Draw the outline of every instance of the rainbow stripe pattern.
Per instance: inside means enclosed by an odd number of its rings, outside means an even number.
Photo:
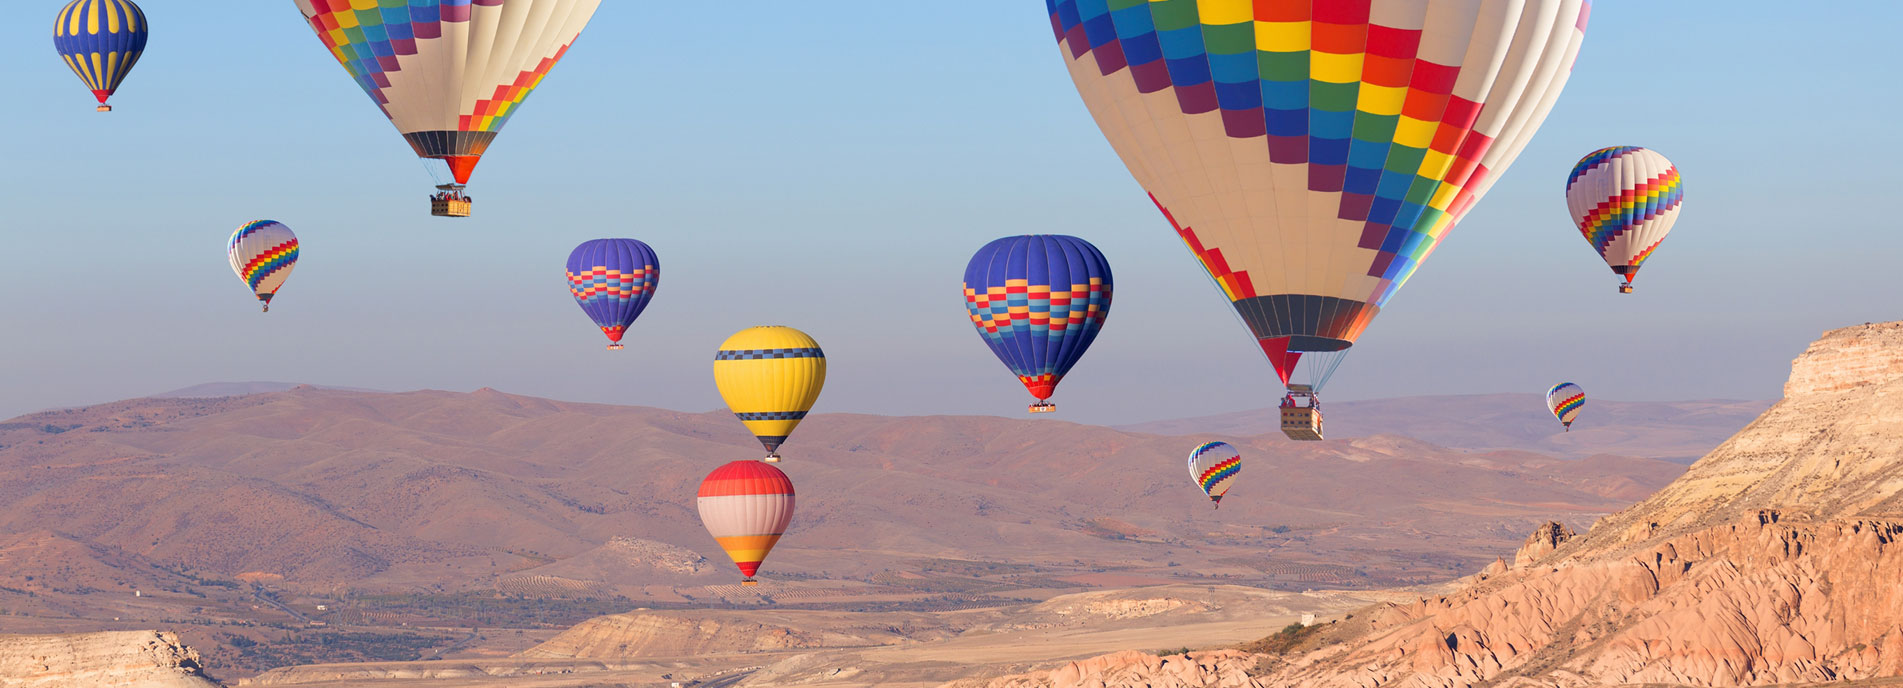
[[[1583,38],[1591,3],[1581,0],[1529,0],[1523,3],[1458,3],[1412,0],[1046,0],[1051,28],[1078,91],[1111,145],[1270,356],[1346,349],[1517,156],[1557,100]]]
[[[1549,410],[1568,430],[1583,408],[1585,397],[1582,387],[1570,382],[1564,382],[1550,388],[1545,396]]]
[[[968,264],[962,291],[970,319],[987,345],[1039,401],[1048,399],[1064,376],[1079,361],[1103,327],[1112,300],[1113,278],[1106,259],[1096,247],[1079,238],[1061,235],[1025,235],[994,240],[979,250]]]
[[[1196,447],[1189,455],[1188,466],[1192,480],[1212,501],[1219,504],[1240,469],[1240,455],[1232,446],[1223,442],[1209,442]]]
[[[617,238],[591,240],[583,243],[571,252],[565,273],[570,293],[581,308],[612,342],[619,343],[628,328],[643,312],[652,299],[660,277],[658,256],[649,245],[634,239]]]
[[[236,274],[244,281],[255,297],[267,307],[290,274],[300,256],[300,245],[298,239],[287,226],[273,220],[260,220],[247,223],[235,230],[228,242],[228,259]]]
[[[55,47],[66,63],[93,93],[102,106],[121,84],[142,55],[148,39],[149,27],[143,10],[129,0],[72,0],[56,14],[53,36]]]
[[[1676,220],[1684,195],[1682,180],[1678,169],[1660,154],[1640,147],[1618,146],[1600,149],[1582,158],[1569,175],[1566,191],[1569,209],[1582,235],[1605,260],[1615,273],[1625,277],[1628,284],[1670,231]]]

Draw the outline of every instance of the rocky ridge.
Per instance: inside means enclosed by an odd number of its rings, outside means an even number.
[[[197,652],[180,643],[175,634],[152,631],[116,631],[78,634],[46,635],[0,635],[0,686],[7,688],[98,688],[102,686],[118,686],[142,688],[217,688],[217,684],[204,675]]]
[[[1133,652],[1106,656],[1048,671],[993,680],[993,688],[1097,686],[1306,686],[1456,688],[1471,686],[1578,686],[1649,683],[1719,687],[1873,679],[1903,675],[1903,508],[1903,389],[1903,322],[1831,330],[1795,360],[1785,398],[1654,496],[1599,522],[1581,536],[1552,523],[1537,530],[1508,566],[1504,558],[1473,577],[1455,594],[1358,611],[1282,654],[1196,653],[1180,660]]]

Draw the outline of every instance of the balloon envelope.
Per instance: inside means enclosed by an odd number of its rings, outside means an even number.
[[[964,298],[970,317],[984,341],[1037,399],[1045,400],[1086,351],[1101,330],[1111,304],[1113,281],[1108,263],[1098,249],[1080,238],[1061,235],[1026,235],[998,239],[982,247],[969,262],[964,279]]]
[[[714,368],[716,386],[729,408],[758,439],[771,455],[778,449],[815,403],[823,387],[826,371],[825,356],[817,342],[801,331],[789,327],[771,326],[750,328],[737,333],[723,342],[716,354]]]
[[[1574,383],[1566,382],[1554,386],[1547,392],[1546,399],[1549,410],[1568,429],[1582,410],[1585,399],[1584,390]]]
[[[1213,502],[1220,503],[1240,469],[1240,455],[1232,446],[1223,442],[1210,442],[1198,446],[1189,454],[1188,467],[1192,480]]]
[[[246,224],[235,230],[228,242],[228,259],[233,269],[266,308],[291,272],[299,257],[300,251],[299,241],[288,226],[272,220],[258,220]]]
[[[72,0],[57,13],[53,33],[55,47],[67,64],[92,92],[102,106],[116,90],[142,55],[148,38],[148,26],[143,11],[131,0]]]
[[[659,278],[659,260],[653,249],[643,242],[634,239],[613,238],[586,241],[572,251],[567,263],[566,275],[571,294],[583,310],[612,342],[619,343],[630,325],[639,317],[653,297]]]
[[[1076,88],[1106,138],[1234,308],[1286,385],[1305,354],[1344,351],[1510,164],[1542,123],[1566,82],[1583,36],[1589,5],[1582,0],[1527,0],[1523,2],[1240,0],[1046,0],[1051,24]]]
[[[785,474],[771,465],[760,461],[733,461],[714,470],[700,484],[697,499],[697,508],[704,526],[745,576],[751,578],[788,527],[794,512],[795,496],[793,485]]]
[[[294,0],[318,38],[403,135],[419,157],[445,160],[458,183],[466,184],[476,164],[502,128],[566,52],[593,15],[601,0],[362,0]]]
[[[1569,210],[1582,235],[1612,268],[1629,285],[1639,269],[1670,232],[1678,216],[1683,197],[1683,189],[1679,172],[1664,156],[1644,148],[1624,146],[1600,149],[1580,160],[1569,176],[1566,193]]]

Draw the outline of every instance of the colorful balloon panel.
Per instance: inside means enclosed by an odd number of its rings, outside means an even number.
[[[445,159],[459,183],[467,183],[473,167],[507,121],[571,46],[597,9],[599,0],[294,0],[318,38],[404,136],[419,157]]]
[[[1223,442],[1210,442],[1198,446],[1189,454],[1188,467],[1192,480],[1214,503],[1220,503],[1240,469],[1240,454],[1230,445]]]
[[[1111,304],[1113,284],[1111,269],[1099,249],[1082,239],[1061,235],[1027,235],[997,239],[982,247],[969,262],[964,279],[964,298],[971,320],[990,349],[1040,401],[1050,398],[1059,382],[1080,359],[1101,331]]]
[[[1582,158],[1569,175],[1566,192],[1569,210],[1582,235],[1616,273],[1629,284],[1639,269],[1669,233],[1678,216],[1683,197],[1683,188],[1679,172],[1671,162],[1656,152],[1638,147],[1622,146],[1601,149]]]
[[[572,251],[567,263],[566,276],[571,294],[583,310],[612,342],[619,343],[630,325],[639,317],[653,297],[659,278],[659,260],[652,247],[635,239],[612,238],[586,241]]]
[[[248,223],[235,230],[228,242],[228,258],[231,266],[267,310],[270,302],[290,274],[299,257],[300,245],[292,230],[278,221],[260,220]]]
[[[1547,392],[1546,399],[1549,410],[1568,430],[1583,408],[1585,397],[1584,390],[1574,383],[1566,382],[1554,386]]]
[[[775,453],[815,403],[823,387],[826,371],[826,358],[818,343],[805,333],[789,327],[773,326],[751,328],[737,333],[724,341],[715,355],[714,374],[717,388],[729,408],[770,453]]]
[[[93,93],[99,103],[104,104],[120,85],[141,56],[148,40],[148,25],[143,11],[131,0],[72,0],[57,13],[53,34],[55,47],[66,63]]]
[[[1105,137],[1238,313],[1285,380],[1302,353],[1350,348],[1380,310],[1513,161],[1545,118],[1566,82],[1585,31],[1590,4],[1582,0],[1529,0],[1523,3],[1410,0],[1047,0],[1050,21],[1075,86]]]
[[[750,579],[787,529],[794,512],[795,492],[790,479],[780,470],[765,462],[748,460],[731,462],[715,469],[701,483],[697,497],[697,508],[704,526],[743,574]]]

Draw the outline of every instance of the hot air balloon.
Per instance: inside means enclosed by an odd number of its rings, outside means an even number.
[[[1210,442],[1198,446],[1189,454],[1188,467],[1192,480],[1218,508],[1221,501],[1240,469],[1240,455],[1232,446],[1223,442]]]
[[[743,585],[756,585],[754,577],[765,558],[785,532],[794,514],[795,492],[790,479],[779,469],[761,461],[743,460],[729,463],[717,468],[702,481],[698,492],[697,507],[704,526],[744,575]]]
[[[432,215],[468,217],[472,200],[463,193],[473,169],[506,122],[566,52],[592,17],[601,0],[381,0],[294,0],[320,40],[402,134],[420,158],[444,160],[454,179],[432,196]]]
[[[1050,22],[1074,83],[1105,137],[1236,311],[1294,397],[1309,397],[1288,432],[1313,440],[1321,434],[1313,397],[1375,316],[1522,150],[1558,98],[1583,38],[1589,6],[1584,0],[1526,0],[1522,2],[1438,2],[1427,0],[1156,0],[1047,0]]]
[[[1565,431],[1569,431],[1571,425],[1582,410],[1585,400],[1583,389],[1570,381],[1553,386],[1546,394],[1546,402],[1550,412],[1563,424]]]
[[[259,220],[244,225],[234,231],[228,243],[228,258],[231,266],[263,305],[263,311],[268,312],[270,303],[292,270],[299,257],[300,249],[298,240],[289,227],[275,221]]]
[[[96,111],[109,112],[113,109],[107,102],[142,55],[148,38],[148,25],[143,11],[130,0],[72,0],[58,12],[53,32],[55,47],[67,64],[90,89],[98,102]]]
[[[610,340],[609,350],[623,349],[621,341],[627,329],[641,314],[653,297],[659,278],[659,260],[652,248],[643,242],[634,239],[614,238],[591,240],[583,243],[571,252],[567,265],[566,275],[571,293],[579,305]]]
[[[1684,193],[1679,172],[1664,156],[1644,148],[1625,146],[1599,149],[1580,160],[1569,175],[1566,194],[1570,214],[1584,237],[1623,280],[1619,293],[1632,293],[1635,274],[1669,233],[1678,216]]]
[[[715,385],[729,408],[759,440],[768,453],[765,462],[779,462],[777,450],[816,402],[825,381],[826,363],[823,351],[810,336],[789,326],[753,327],[739,332],[724,341],[716,354],[714,368]]]
[[[969,262],[964,279],[964,300],[972,321],[988,346],[1038,401],[1028,407],[1031,413],[1051,412],[1056,407],[1047,401],[1059,383],[1091,345],[1103,326],[1112,299],[1112,275],[1106,260],[1098,249],[1082,239],[1061,235],[1027,235],[997,239],[982,247]]]

